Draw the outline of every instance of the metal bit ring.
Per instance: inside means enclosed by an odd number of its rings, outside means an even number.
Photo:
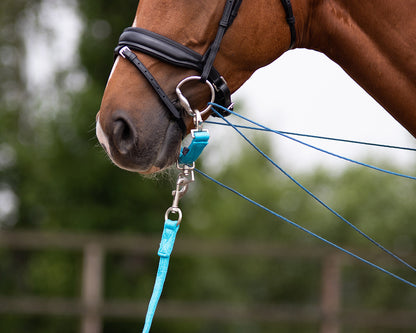
[[[190,76],[186,78],[179,82],[176,88],[176,93],[179,99],[179,101],[181,105],[190,116],[194,117],[195,113],[190,104],[187,98],[183,95],[181,91],[181,87],[186,83],[193,80],[201,82],[201,77],[199,76]],[[207,84],[211,92],[211,98],[210,103],[213,103],[215,100],[215,90],[212,84],[207,80],[203,83]],[[211,109],[211,105],[209,105],[202,111],[200,111],[201,115],[203,115]]]

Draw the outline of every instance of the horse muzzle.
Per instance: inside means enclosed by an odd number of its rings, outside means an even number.
[[[182,131],[176,121],[168,121],[157,131],[151,131],[151,126],[140,127],[136,125],[134,119],[126,112],[118,110],[113,115],[110,121],[105,122],[106,126],[102,126],[99,115],[97,116],[96,131],[96,135],[101,145],[114,164],[123,169],[144,174],[154,173],[162,170],[175,163],[179,155],[180,147],[182,136]]]

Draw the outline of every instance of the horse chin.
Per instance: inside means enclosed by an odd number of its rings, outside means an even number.
[[[129,170],[143,174],[148,175],[160,172],[175,164],[179,156],[180,149],[182,138],[180,129],[175,121],[171,121],[168,126],[164,135],[165,136],[159,137],[160,141],[151,148],[150,150],[134,156],[133,161],[137,161],[137,166]],[[155,137],[155,144],[157,141]]]
[[[180,150],[182,139],[181,131],[176,121],[170,121],[169,125],[165,134],[164,139],[160,145],[155,159],[152,166],[146,171],[140,173],[146,174],[150,174],[162,171],[176,163],[179,157]]]

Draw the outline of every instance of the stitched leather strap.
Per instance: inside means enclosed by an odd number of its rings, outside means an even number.
[[[169,99],[155,79],[147,69],[130,49],[141,52],[173,65],[195,70],[201,73],[201,81],[209,80],[216,89],[215,103],[223,106],[227,108],[231,107],[231,94],[225,81],[213,66],[217,54],[224,35],[233,22],[239,10],[242,0],[227,0],[225,6],[223,14],[221,18],[216,36],[213,42],[204,55],[201,55],[194,51],[168,38],[144,29],[134,27],[126,28],[120,37],[118,45],[115,50],[116,57],[126,45],[129,48],[123,53],[126,58],[133,63],[138,70],[142,73],[149,82],[169,111],[178,121],[180,127],[185,132],[186,128],[180,112]],[[290,29],[291,37],[290,49],[294,48],[296,40],[295,20],[290,0],[280,0],[286,12],[286,19]],[[221,113],[224,117],[230,113],[222,110]]]
[[[139,70],[149,83],[155,91],[163,103],[178,122],[180,127],[185,134],[186,131],[186,127],[179,111],[173,104],[169,98],[164,92],[164,91],[153,76],[138,58],[127,46],[119,50],[120,55],[128,60]]]
[[[215,39],[206,53],[207,57],[201,76],[201,81],[205,82],[207,80],[217,54],[218,53],[221,42],[226,31],[232,24],[238,12],[238,10],[241,4],[242,0],[234,1],[236,0],[227,0],[225,6],[222,18],[221,18]]]
[[[193,69],[199,72],[202,70],[203,64],[203,58],[200,54],[185,46],[175,41],[154,32],[142,28],[130,27],[124,30],[119,39],[119,43],[115,50],[115,56],[117,56],[119,51],[122,47],[127,46],[133,50],[141,52],[173,65],[186,68]]]
[[[158,34],[141,28],[129,27],[124,30],[119,39],[119,43],[114,52],[116,58],[122,48],[127,46],[132,50],[141,52],[156,58],[164,62],[177,66],[192,69],[200,73],[203,71],[206,55],[203,56],[196,52],[170,39]],[[225,81],[213,66],[209,72],[208,79],[214,86],[216,91],[215,102],[228,108],[232,104],[231,99],[231,94]]]
[[[295,45],[296,39],[295,16],[294,18],[294,16],[292,7],[291,2],[290,0],[281,0],[281,2],[283,6],[286,13],[286,20],[289,26],[291,35],[291,40],[289,49],[293,49]]]

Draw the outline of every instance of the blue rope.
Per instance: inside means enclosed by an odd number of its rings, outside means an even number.
[[[325,203],[293,177],[268,156],[250,140],[237,128],[225,118],[217,111],[213,108],[211,109],[227,123],[246,141],[259,153],[293,182],[310,196],[314,199],[320,204],[353,229],[372,243],[378,247],[383,251],[407,267],[416,272],[416,268],[415,268],[396,255],[366,234]],[[241,117],[245,119],[245,117],[241,116]],[[262,125],[258,125],[262,127]]]
[[[167,219],[165,222],[160,245],[158,252],[160,259],[154,287],[146,315],[144,327],[142,333],[148,333],[150,330],[153,318],[162,292],[168,269],[170,256],[173,249],[174,244],[179,226],[178,221],[174,221]]]
[[[364,145],[377,147],[380,148],[384,148],[400,150],[412,151],[416,152],[416,148],[407,147],[391,145],[360,141],[330,137],[321,136],[309,134],[292,132],[285,131],[273,130],[266,128],[261,128],[252,126],[240,125],[235,125],[235,127],[243,129],[254,130],[259,131],[270,132],[289,135],[305,137],[309,138],[340,142],[347,143]],[[223,123],[215,121],[210,121],[208,120],[204,123],[223,126],[231,126],[226,123]]]
[[[276,130],[273,130],[246,117],[229,110],[225,108],[220,105],[214,103],[210,103],[212,106],[227,110],[232,114],[263,129],[270,132],[277,134],[308,147],[319,151],[337,158],[342,159],[355,164],[373,169],[380,172],[409,179],[416,180],[416,177],[394,172],[384,169],[368,164],[350,159],[345,157],[325,150],[299,140]],[[232,124],[223,117],[221,117],[227,124],[235,129],[241,135],[243,135],[236,126]],[[217,112],[213,107],[213,111],[218,114],[218,110]]]
[[[277,213],[253,200],[234,189],[222,183],[206,174],[198,169],[193,169],[199,174],[220,186],[230,191],[235,194],[254,205],[260,208],[284,221],[308,234],[339,250],[364,263],[367,264],[376,269],[387,274],[392,277],[412,287],[416,288],[416,284],[413,283],[383,268],[353,253],[330,241],[301,226],[285,217]]]
[[[179,173],[176,190],[173,193],[174,198],[172,206],[167,211],[165,215],[165,221],[160,246],[158,252],[160,259],[154,286],[146,315],[144,327],[142,333],[149,333],[153,319],[164,285],[168,270],[169,262],[180,223],[182,214],[177,205],[180,198],[181,188],[186,191],[188,185],[189,181],[193,181],[193,168],[185,168],[185,165],[181,168],[183,173]],[[182,164],[192,165],[200,155],[208,143],[209,137],[209,131],[200,129],[191,131],[193,139],[189,146],[181,149],[180,156],[178,162]],[[178,221],[168,219],[169,212],[179,213]],[[191,180],[186,178],[189,174],[185,173],[185,171],[190,171],[192,176]],[[186,179],[188,182],[184,183]]]

